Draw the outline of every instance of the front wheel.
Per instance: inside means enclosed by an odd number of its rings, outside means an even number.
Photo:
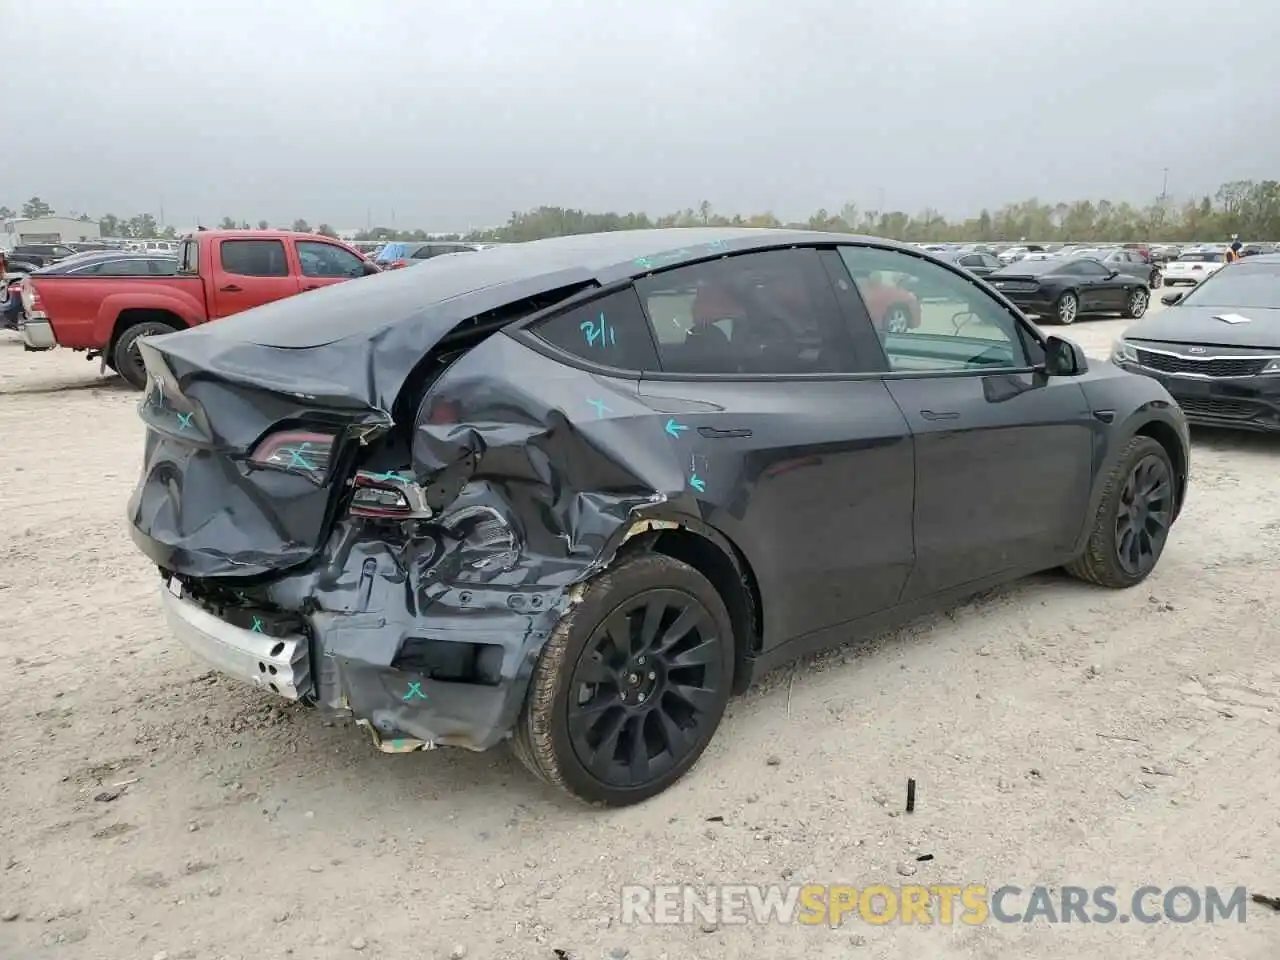
[[[127,383],[140,390],[145,387],[147,375],[138,344],[143,337],[170,333],[174,333],[174,328],[158,321],[146,321],[130,327],[120,334],[112,350],[109,365],[116,370]]]
[[[1149,303],[1149,295],[1146,289],[1139,287],[1131,291],[1127,297],[1123,316],[1127,319],[1140,319],[1145,313]]]
[[[663,555],[647,554],[630,557],[592,581],[582,599],[558,624],[533,670],[528,697],[513,734],[512,747],[523,764],[542,779],[588,802],[619,806],[640,802],[668,788],[692,767],[714,735],[724,711],[732,684],[734,653],[732,625],[724,603],[712,584],[691,566]]]
[[[1057,322],[1066,325],[1074,323],[1078,316],[1079,300],[1075,293],[1067,291],[1059,297],[1055,311]]]
[[[1107,478],[1104,490],[1084,553],[1065,568],[1070,575],[1111,589],[1131,587],[1146,579],[1159,560],[1174,518],[1176,505],[1175,473],[1169,455],[1161,444],[1149,437],[1137,436],[1129,441]]]

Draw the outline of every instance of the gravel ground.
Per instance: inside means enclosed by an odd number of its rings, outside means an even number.
[[[3,517],[0,745],[0,957],[122,958],[482,958],[997,957],[1273,957],[1280,938],[1280,914],[1254,906],[1245,924],[890,926],[633,927],[620,924],[618,887],[629,882],[988,883],[1134,887],[1214,884],[1280,894],[1279,658],[1272,628],[1280,614],[1280,438],[1197,434],[1190,502],[1154,577],[1130,592],[1104,592],[1052,574],[1033,578],[955,609],[777,672],[732,704],[720,733],[695,771],[669,792],[635,809],[590,811],[535,784],[504,751],[381,756],[359,731],[214,675],[171,641],[158,611],[156,576],[129,542],[122,513],[141,455],[134,395],[73,353],[31,354],[0,334],[0,500]],[[1080,323],[1070,333],[1100,356],[1123,322]],[[908,777],[919,783],[916,812],[901,812]]]

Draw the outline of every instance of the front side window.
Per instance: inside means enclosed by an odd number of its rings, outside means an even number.
[[[539,323],[532,331],[538,338],[571,355],[592,363],[632,371],[657,371],[660,366],[648,323],[634,289],[629,288],[574,307]]]
[[[760,375],[791,375],[856,371],[839,308],[816,251],[809,249],[790,249],[740,255],[669,270],[638,280],[636,286],[656,335],[663,373]]]
[[[350,278],[359,277],[364,274],[364,262],[353,254],[337,246],[317,241],[297,241],[297,247],[303,275],[308,277],[325,278]]]
[[[1063,265],[1058,272],[1064,274],[1074,276],[1104,276],[1109,273],[1108,269],[1094,259],[1078,259]]]
[[[265,277],[287,277],[289,273],[284,244],[279,240],[224,240],[221,244],[221,262],[223,270],[228,273],[242,276]]]
[[[873,247],[841,246],[839,255],[851,276],[882,345],[890,371],[899,372],[976,371],[1029,366],[1027,336],[1019,321],[1005,306],[970,279],[937,264],[900,251]]]

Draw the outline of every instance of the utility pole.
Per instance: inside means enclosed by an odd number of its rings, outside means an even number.
[[[1167,200],[1167,188],[1169,168],[1165,167],[1163,170],[1163,175],[1162,188],[1160,196],[1160,200],[1162,204]]]

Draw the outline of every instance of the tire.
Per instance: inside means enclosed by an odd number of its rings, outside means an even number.
[[[1147,289],[1143,287],[1138,287],[1130,292],[1126,300],[1123,317],[1127,319],[1140,319],[1145,313],[1150,303],[1150,295]]]
[[[140,390],[145,387],[147,376],[137,346],[138,341],[146,336],[174,333],[176,328],[158,321],[144,321],[128,328],[121,333],[111,351],[110,364],[130,386]]]
[[[733,684],[734,646],[732,626],[725,604],[711,583],[690,565],[659,554],[636,554],[591,581],[581,601],[562,618],[535,664],[528,695],[510,741],[517,758],[540,779],[590,803],[619,807],[643,801],[667,789],[693,766],[718,728]],[[652,621],[661,642],[674,624],[693,617],[699,624],[663,649],[642,645],[649,611],[664,608],[665,615]],[[644,745],[645,764],[640,771],[617,765],[618,750],[626,750],[639,739]],[[611,639],[622,627],[631,646],[629,659]],[[689,700],[675,691],[701,691]],[[676,614],[682,603],[689,615]]]
[[[883,315],[883,329],[888,332],[895,333],[907,333],[911,328],[911,317],[909,309],[901,304],[894,304],[887,309]]]
[[[1074,323],[1078,317],[1079,305],[1078,295],[1071,291],[1066,291],[1060,295],[1055,306],[1055,319],[1058,324],[1068,325]]]
[[[1064,568],[1071,576],[1105,587],[1119,589],[1131,587],[1145,580],[1156,565],[1162,553],[1176,509],[1176,482],[1174,470],[1167,452],[1156,440],[1138,435],[1129,441],[1106,479],[1104,490],[1085,548],[1081,555]],[[1147,530],[1146,519],[1164,520],[1162,530],[1147,536],[1151,550],[1149,556],[1140,554],[1135,564],[1132,552],[1124,559],[1120,549],[1131,544],[1120,530],[1121,522],[1129,515],[1126,530],[1132,530],[1134,521],[1126,499],[1127,492],[1135,488],[1139,490],[1153,477],[1164,487],[1158,510],[1148,504],[1140,516]],[[1138,532],[1138,546],[1143,546]]]

